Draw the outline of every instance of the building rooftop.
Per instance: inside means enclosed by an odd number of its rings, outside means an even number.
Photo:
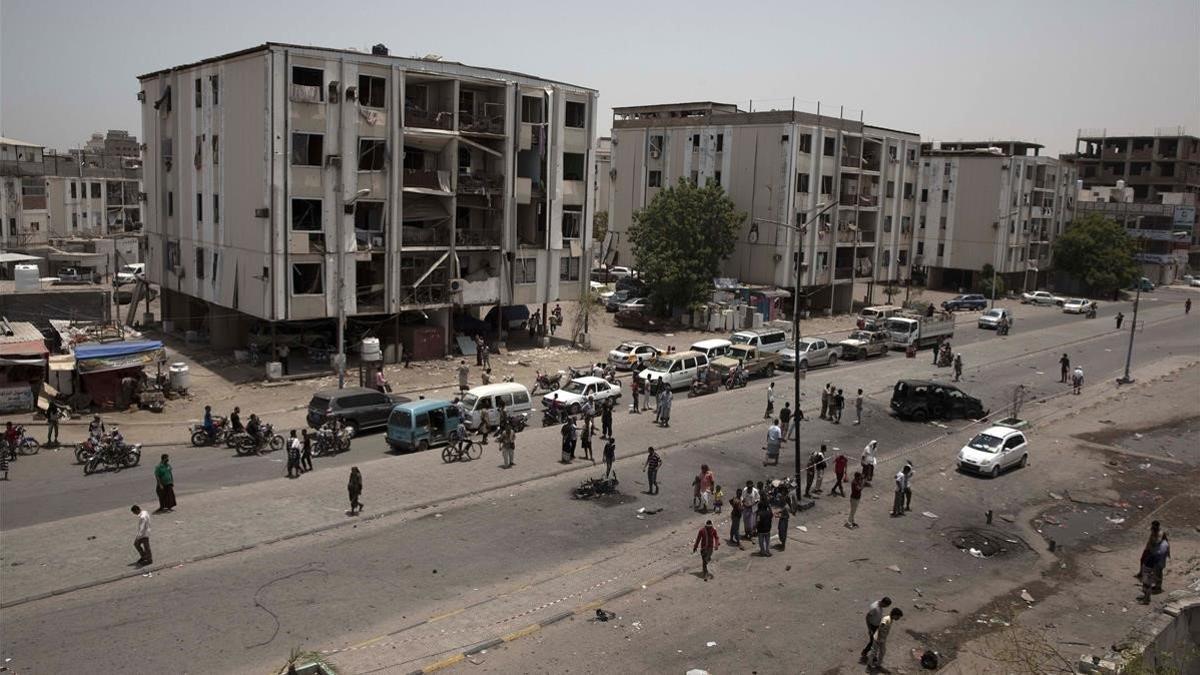
[[[636,119],[644,116],[657,117],[691,117],[702,116],[715,113],[735,113],[740,112],[735,104],[722,103],[710,101],[699,101],[697,102],[688,102],[615,107],[613,111],[614,116],[632,119]]]
[[[919,137],[919,133],[863,123],[858,120],[795,110],[772,110],[751,112],[740,110],[736,105],[706,101],[701,102],[677,103],[618,107],[614,109],[613,129],[708,125],[742,125],[799,123],[815,126],[834,127],[853,133],[861,133],[865,128]]]
[[[1078,139],[1091,141],[1109,139],[1148,139],[1164,137],[1169,138],[1185,138],[1195,140],[1200,138],[1194,135],[1188,135],[1186,127],[1162,127],[1156,128],[1150,133],[1122,133],[1110,132],[1106,129],[1079,129],[1078,134]]]
[[[596,90],[582,86],[510,70],[483,66],[476,66],[442,59],[401,57],[388,54],[378,54],[351,49],[341,49],[317,46],[268,41],[253,47],[216,56],[139,75],[137,79],[141,80],[180,70],[186,70],[198,66],[270,50],[274,48],[311,50],[336,54],[349,54],[361,59],[392,63],[400,62],[423,66],[428,69],[440,64],[510,75],[520,78],[562,85],[585,91],[595,92]]]
[[[1038,156],[1040,152],[1045,146],[1038,143],[1021,140],[983,140],[981,141],[932,141],[922,143],[921,154],[927,156],[969,155],[978,156],[998,156],[1002,157],[1017,156]]]
[[[0,137],[0,145],[5,145],[23,147],[35,147],[40,148],[45,146],[38,144],[5,137]]]

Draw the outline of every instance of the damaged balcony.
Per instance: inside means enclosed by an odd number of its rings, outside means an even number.
[[[518,245],[522,247],[543,249],[547,247],[548,243],[546,208],[544,201],[540,201],[530,204],[518,204],[516,223]]]
[[[428,129],[446,131],[454,131],[453,99],[454,81],[434,78],[425,78],[411,75],[405,80],[404,99],[404,127],[412,129]]]
[[[458,248],[494,248],[500,246],[502,235],[502,211],[499,207],[501,202],[485,197],[470,195],[458,197],[455,224],[455,243]]]
[[[477,87],[460,84],[458,103],[458,129],[463,134],[502,136],[506,134],[505,123],[505,89],[501,87]]]
[[[385,223],[385,202],[376,200],[360,200],[354,205],[355,213],[354,225],[357,251],[361,252],[384,251],[386,242],[385,237],[386,230]]]
[[[402,307],[438,305],[448,304],[450,300],[448,265],[449,251],[438,255],[434,254],[416,255],[405,255],[400,257],[400,303]]]
[[[355,267],[355,286],[356,312],[360,314],[377,314],[386,312],[385,288],[386,284],[386,257],[383,252],[372,254],[368,260],[357,260]]]

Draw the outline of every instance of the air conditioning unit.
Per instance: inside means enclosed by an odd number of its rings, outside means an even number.
[[[651,158],[653,159],[657,159],[660,157],[661,153],[658,149],[651,149],[649,153]]]
[[[337,154],[329,154],[325,160],[326,166],[335,167],[340,167],[341,165],[342,159],[341,155]]]
[[[449,280],[449,289],[451,293],[461,293],[465,287],[467,283],[466,279],[457,278]]]

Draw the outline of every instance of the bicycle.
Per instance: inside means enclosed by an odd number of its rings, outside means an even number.
[[[468,461],[478,459],[482,456],[483,444],[469,437],[461,440],[452,438],[449,444],[443,448],[442,455],[443,462],[448,463],[456,461]]]

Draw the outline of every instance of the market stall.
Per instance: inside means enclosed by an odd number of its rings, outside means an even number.
[[[161,341],[142,340],[104,343],[84,343],[75,346],[76,368],[82,390],[90,396],[93,405],[102,408],[126,408],[133,402],[144,374],[144,368],[151,365],[160,366],[166,362],[165,350]]]

